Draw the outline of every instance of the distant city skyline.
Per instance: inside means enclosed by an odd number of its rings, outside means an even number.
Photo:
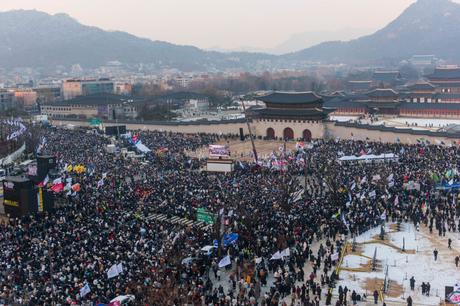
[[[359,33],[370,34],[383,27],[403,12],[414,0],[300,0],[235,0],[231,1],[199,0],[188,1],[182,0],[133,0],[128,3],[104,0],[85,0],[73,1],[51,0],[9,0],[0,2],[0,11],[23,9],[34,9],[52,14],[65,12],[83,24],[99,27],[106,30],[116,30],[128,32],[137,36],[179,44],[196,46],[202,48],[240,49],[246,47],[265,49],[271,49],[290,39],[294,35],[305,32],[340,32],[340,39],[351,39]]]

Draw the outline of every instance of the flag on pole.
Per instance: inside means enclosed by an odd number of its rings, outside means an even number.
[[[107,272],[107,277],[108,279],[118,276],[119,274],[117,267],[116,263],[115,265],[114,263],[109,269]]]
[[[118,274],[121,274],[123,271],[123,267],[122,263],[118,263],[120,264],[117,264],[117,268]]]
[[[78,183],[75,184],[71,186],[71,190],[74,192],[76,192],[80,191],[81,187],[82,186]]]
[[[393,181],[394,175],[393,173],[391,174],[387,177],[387,181],[389,182]]]
[[[85,286],[82,287],[79,292],[80,293],[80,297],[84,297],[86,295],[90,292],[91,292],[91,291],[90,287],[88,283],[86,283]]]
[[[43,181],[38,184],[39,187],[45,187],[49,181],[49,176],[47,175]]]
[[[291,256],[290,255],[290,250],[291,249],[287,248],[285,249],[280,253],[281,257],[282,258]]]
[[[51,187],[51,189],[54,193],[58,193],[62,191],[63,189],[64,191],[64,185],[61,181],[61,183],[56,184]]]
[[[278,250],[276,253],[274,253],[270,259],[271,260],[278,260],[282,258],[281,254]]]
[[[218,266],[220,268],[226,267],[227,266],[231,264],[230,256],[228,255],[226,256],[219,261]]]

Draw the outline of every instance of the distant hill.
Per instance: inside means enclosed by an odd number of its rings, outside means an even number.
[[[449,0],[419,0],[404,11],[399,17],[382,29],[370,35],[346,42],[337,41],[327,42],[293,53],[283,56],[292,61],[306,60],[353,63],[366,63],[390,61],[405,59],[415,54],[434,54],[441,58],[454,61],[460,61],[460,9],[460,5]]]
[[[382,29],[370,35],[348,41],[337,41],[325,42],[300,51],[278,56],[261,53],[235,52],[226,53],[213,51],[207,51],[191,46],[182,46],[160,41],[154,41],[118,31],[105,31],[98,28],[83,25],[67,15],[63,14],[50,15],[42,12],[21,10],[0,13],[0,67],[11,68],[20,67],[49,68],[61,65],[68,67],[74,64],[79,64],[85,68],[91,68],[103,65],[110,61],[118,61],[126,65],[145,64],[155,69],[174,68],[184,71],[212,71],[232,68],[248,70],[279,68],[301,68],[305,62],[318,61],[327,63],[372,64],[396,63],[415,54],[432,54],[452,62],[460,62],[460,5],[448,0],[419,0],[403,12],[399,17]]]
[[[68,66],[79,63],[84,67],[96,67],[115,60],[128,64],[152,64],[160,68],[175,68],[183,70],[196,70],[200,71],[253,65],[258,60],[267,60],[272,56],[260,54],[236,53],[224,54],[216,52],[204,51],[196,47],[175,45],[170,43],[140,38],[124,32],[116,31],[112,32],[93,27],[82,25],[74,19],[65,14],[50,15],[42,12],[31,10],[19,10],[0,13],[0,67],[53,67],[57,65],[63,65]]]

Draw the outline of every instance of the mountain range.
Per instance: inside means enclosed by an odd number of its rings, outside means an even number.
[[[60,65],[69,66],[77,63],[86,68],[98,67],[110,61],[119,61],[126,65],[146,64],[158,69],[174,68],[186,71],[209,71],[227,69],[237,69],[250,70],[260,68],[295,67],[300,63],[313,62],[360,64],[379,64],[390,61],[398,62],[415,54],[433,54],[448,61],[460,61],[460,17],[460,5],[449,0],[418,0],[408,8],[398,17],[384,28],[372,34],[348,41],[329,41],[295,52],[276,56],[264,53],[234,52],[228,53],[204,50],[191,46],[183,46],[161,41],[154,41],[118,31],[105,31],[95,27],[83,25],[66,14],[50,15],[39,11],[21,10],[0,13],[0,66],[5,68],[26,67],[42,68]]]
[[[307,31],[291,35],[288,39],[278,44],[271,48],[262,48],[247,46],[231,49],[226,49],[216,46],[207,49],[220,52],[248,52],[265,53],[279,55],[290,53],[305,49],[326,41],[348,40],[360,37],[370,32],[370,29],[360,28],[345,28],[333,31],[322,30],[318,31]]]

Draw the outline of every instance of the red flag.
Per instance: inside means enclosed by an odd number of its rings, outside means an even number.
[[[77,183],[71,186],[72,191],[76,192],[80,191],[81,187],[79,183]]]
[[[51,190],[56,193],[57,193],[61,192],[64,188],[64,184],[62,183],[58,183],[60,184],[56,184],[51,187]]]

